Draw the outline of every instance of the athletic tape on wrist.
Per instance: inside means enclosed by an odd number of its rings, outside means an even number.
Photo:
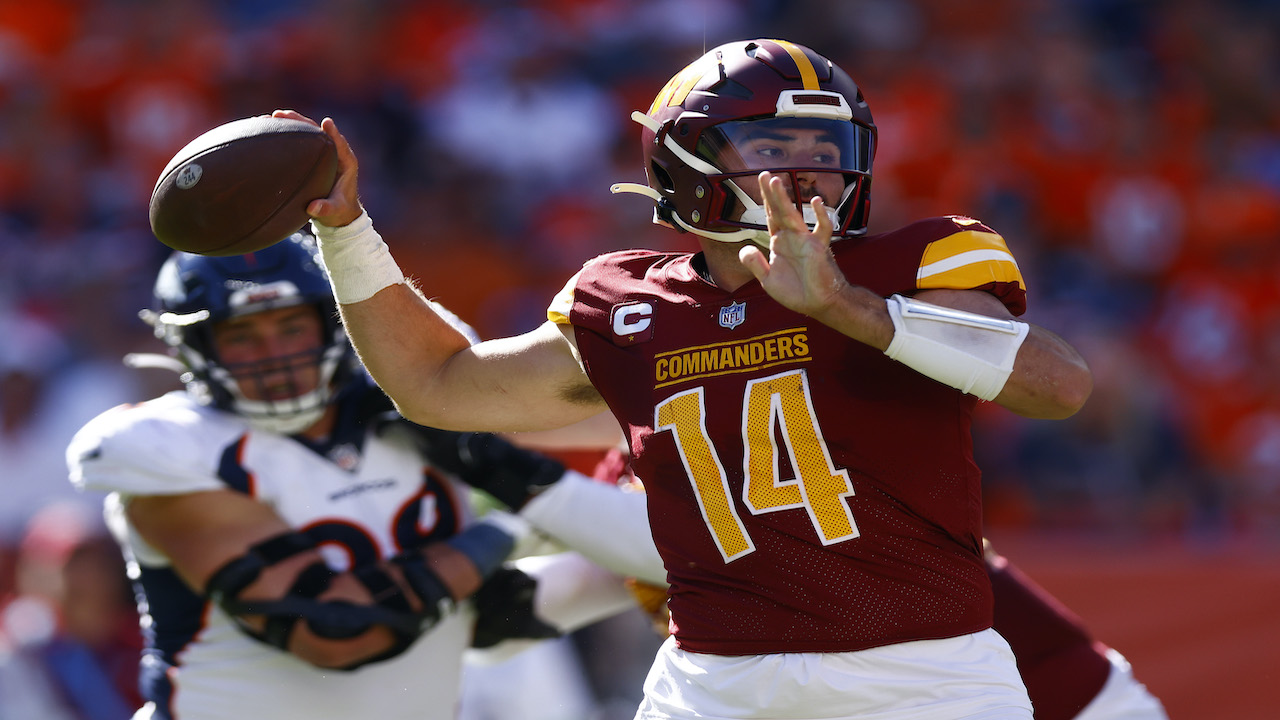
[[[317,239],[323,265],[328,275],[337,301],[341,304],[350,304],[366,300],[387,287],[405,282],[404,276],[378,232],[373,227],[372,221],[366,210],[352,223],[342,227],[334,228],[312,221],[311,226]]]
[[[1022,322],[996,318],[934,305],[895,294],[885,301],[895,329],[894,338],[884,354],[928,377],[988,401],[998,396],[1010,376],[1018,350],[1029,332],[1029,325]]]

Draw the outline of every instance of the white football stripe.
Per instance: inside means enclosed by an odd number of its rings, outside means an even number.
[[[1005,251],[993,249],[983,249],[963,252],[948,258],[934,262],[919,268],[916,279],[919,280],[951,270],[967,265],[988,261],[1003,261],[1011,263],[1017,268],[1016,261],[1011,254]]]

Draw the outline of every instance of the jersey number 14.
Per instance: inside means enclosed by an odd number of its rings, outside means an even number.
[[[805,509],[822,544],[828,545],[858,537],[859,532],[846,499],[854,494],[847,470],[834,467],[814,411],[806,372],[797,370],[750,381],[745,388],[742,418],[742,436],[744,449],[742,502],[755,515],[789,509]],[[731,497],[726,472],[706,429],[705,389],[701,386],[674,395],[659,403],[655,412],[655,432],[671,431],[707,527],[727,564],[756,550]],[[779,437],[797,478],[780,479]]]

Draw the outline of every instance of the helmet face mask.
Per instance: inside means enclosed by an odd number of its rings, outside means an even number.
[[[728,243],[749,240],[768,246],[768,236],[756,178],[763,169],[782,177],[809,223],[815,220],[807,199],[820,194],[832,216],[835,238],[865,234],[876,131],[869,109],[856,84],[840,68],[808,48],[775,39],[728,43],[712,50],[671,79],[655,99],[647,114],[636,113],[631,117],[645,127],[642,137],[649,187],[619,183],[613,190],[637,192],[656,200],[655,222]]]
[[[186,368],[182,380],[196,400],[241,415],[255,428],[285,434],[301,433],[320,419],[338,387],[350,377],[352,354],[312,238],[298,234],[254,254],[230,257],[210,257],[175,252],[160,270],[155,287],[157,311],[147,312],[158,336],[166,342]],[[240,363],[235,356],[228,361],[219,350],[218,337],[232,327],[279,316],[294,327],[313,328],[310,315],[279,312],[297,306],[315,307],[319,329],[313,341],[301,341],[301,349]]]
[[[307,304],[246,312],[214,325],[214,361],[210,366],[210,377],[232,396],[231,409],[248,419],[257,427],[287,434],[300,432],[318,420],[332,395],[334,374],[346,355],[345,343],[326,342],[320,308],[313,304]],[[242,327],[246,323],[254,323],[276,334],[278,343],[291,343],[286,349],[264,358],[252,349],[246,360],[244,336],[250,332]],[[288,351],[292,347],[302,347],[295,351]]]

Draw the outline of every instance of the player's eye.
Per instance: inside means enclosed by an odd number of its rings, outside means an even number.
[[[319,342],[318,334],[314,324],[306,321],[287,322],[279,328],[279,333],[282,338],[294,341],[302,341]]]
[[[812,161],[815,165],[835,167],[839,166],[840,156],[838,150],[824,149],[816,150],[812,155]]]

